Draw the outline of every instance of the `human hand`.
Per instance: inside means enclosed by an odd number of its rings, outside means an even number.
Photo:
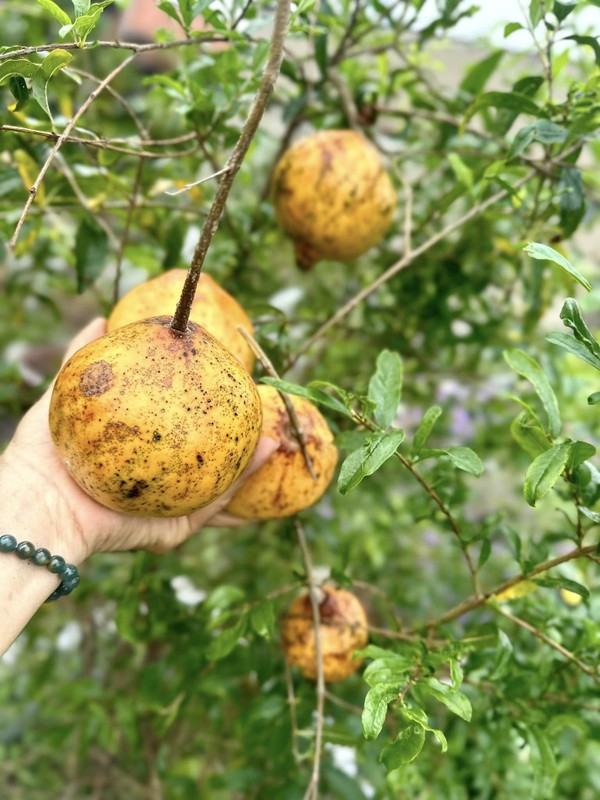
[[[0,502],[9,505],[16,511],[23,507],[28,507],[28,515],[36,514],[47,538],[43,541],[35,541],[36,546],[44,546],[78,564],[93,553],[143,549],[155,552],[166,552],[172,550],[204,526],[237,526],[247,522],[222,511],[243,481],[259,468],[278,447],[279,443],[267,437],[261,437],[250,463],[242,475],[224,494],[211,504],[187,516],[165,519],[129,516],[102,506],[85,493],[70,476],[51,439],[48,423],[48,415],[52,386],[22,419],[12,440],[0,460]],[[106,320],[99,318],[90,323],[70,343],[65,356],[65,361],[79,349],[105,333]]]

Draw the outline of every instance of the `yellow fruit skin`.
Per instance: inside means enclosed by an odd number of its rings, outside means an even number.
[[[341,681],[357,670],[364,662],[360,659],[352,657],[355,650],[363,649],[368,641],[368,621],[364,608],[358,599],[349,591],[327,586],[323,588],[324,598],[319,607],[320,621],[319,634],[323,664],[324,677],[327,682]],[[281,628],[281,635],[285,658],[290,665],[297,666],[305,677],[315,680],[317,676],[317,664],[315,634],[312,608],[308,592],[304,592],[295,599],[283,620]]]
[[[281,442],[279,449],[273,453],[261,468],[246,480],[229,503],[227,511],[242,518],[256,520],[267,520],[289,516],[314,504],[326,490],[332,478],[337,463],[338,453],[333,441],[333,436],[324,418],[313,404],[304,398],[290,397],[304,434],[306,449],[311,459],[316,481],[310,475],[298,442],[294,435],[284,403],[276,389],[260,384],[258,389],[263,411],[262,434]]]
[[[260,399],[249,373],[217,340],[195,323],[189,323],[186,335],[175,334],[169,327],[171,317],[157,317],[133,323],[95,340],[73,355],[60,372],[52,394],[49,417],[51,436],[74,480],[99,503],[127,514],[168,518],[187,514],[218,498],[245,468],[258,442],[262,418]]]
[[[209,275],[202,273],[199,282],[189,319],[203,327],[239,359],[250,373],[254,369],[255,357],[237,328],[239,324],[253,335],[253,326],[248,316],[238,302],[213,279]],[[182,269],[172,269],[135,287],[118,301],[108,319],[107,328],[109,332],[132,322],[150,317],[173,314],[180,296],[187,272]]]
[[[272,185],[277,221],[295,242],[298,266],[308,270],[318,259],[349,260],[367,251],[381,240],[391,226],[396,206],[396,193],[375,147],[361,134],[351,130],[330,130],[315,133],[299,141],[286,152],[275,167]]]

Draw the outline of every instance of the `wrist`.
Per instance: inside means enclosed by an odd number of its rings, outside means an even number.
[[[18,541],[29,540],[36,548],[44,547],[52,553],[62,556],[67,562],[79,565],[86,559],[89,553],[66,500],[55,480],[43,474],[33,465],[27,463],[12,454],[9,447],[5,454],[0,457],[0,534],[8,534],[16,537]]]

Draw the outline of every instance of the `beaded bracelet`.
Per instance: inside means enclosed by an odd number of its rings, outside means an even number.
[[[23,560],[29,560],[37,566],[46,566],[48,570],[61,578],[61,583],[48,598],[46,602],[55,600],[72,592],[80,584],[80,575],[76,566],[72,564],[67,564],[61,556],[53,555],[45,548],[35,548],[31,542],[25,540],[18,543],[15,537],[9,534],[0,535],[0,552],[7,553],[14,552],[17,557]]]

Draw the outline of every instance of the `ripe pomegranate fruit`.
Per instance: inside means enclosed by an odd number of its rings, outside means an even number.
[[[390,228],[396,207],[396,193],[379,155],[374,146],[361,134],[352,130],[327,130],[311,134],[290,147],[277,164],[274,172],[272,186],[276,217],[280,225],[294,241],[297,265],[307,271],[319,260],[328,259],[344,261],[357,257],[378,243]]]
[[[325,420],[314,404],[304,398],[290,397],[304,435],[306,449],[311,460],[315,479],[309,473],[300,445],[294,433],[284,402],[275,387],[260,384],[258,390],[262,405],[263,420],[261,433],[281,442],[279,449],[272,454],[262,467],[245,481],[229,503],[227,510],[238,517],[255,520],[274,519],[291,515],[314,504],[326,490],[332,478],[337,461],[337,450],[333,442],[333,436]]]
[[[171,316],[149,318],[118,328],[81,348],[70,358],[59,373],[52,393],[49,417],[51,436],[72,477],[93,499],[110,508],[133,515],[164,517],[185,515],[208,504],[221,495],[242,472],[258,443],[262,417],[260,398],[249,373],[228,350],[199,325],[189,322],[185,333],[174,332],[170,326]]]
[[[350,591],[327,585],[321,589],[323,598],[319,606],[320,625],[319,629],[324,678],[328,683],[343,680],[357,670],[363,663],[361,659],[353,658],[354,651],[364,648],[368,641],[368,622],[365,610],[359,600]],[[281,628],[281,635],[285,658],[290,665],[297,666],[305,677],[315,680],[317,676],[317,662],[315,632],[312,607],[308,591],[304,591],[295,599],[284,617]]]
[[[250,334],[254,333],[252,323],[241,305],[209,275],[202,272],[190,314],[190,319],[203,327],[219,341],[244,364],[250,373],[254,369],[255,357],[236,326],[243,326]],[[108,319],[107,328],[109,332],[132,322],[151,317],[172,314],[179,298],[186,276],[186,269],[171,269],[135,287],[122,297],[115,306]]]

